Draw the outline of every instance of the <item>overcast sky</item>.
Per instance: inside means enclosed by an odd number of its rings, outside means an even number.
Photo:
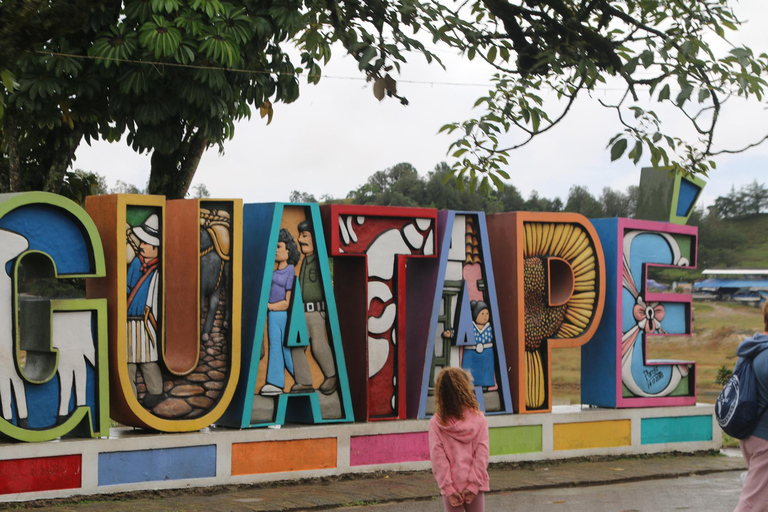
[[[301,96],[294,104],[275,104],[273,122],[268,126],[258,115],[237,125],[234,139],[226,143],[223,156],[214,147],[203,156],[193,184],[204,183],[214,198],[243,198],[245,202],[287,201],[291,190],[342,197],[365,182],[371,173],[408,161],[424,176],[441,161],[450,161],[446,153],[452,137],[436,133],[443,124],[472,117],[474,101],[487,90],[492,70],[477,63],[469,63],[447,51],[439,51],[449,69],[426,65],[422,56],[413,56],[398,77],[398,91],[411,102],[406,108],[390,98],[378,103],[353,60],[337,51],[318,86],[302,84]],[[508,173],[525,198],[535,189],[545,197],[565,199],[571,186],[584,185],[597,197],[604,186],[623,190],[639,181],[640,168],[650,163],[644,158],[637,167],[624,159],[612,164],[605,144],[621,129],[613,113],[597,106],[595,99],[584,98],[576,104],[568,118],[552,131],[511,155]],[[104,175],[110,187],[120,180],[144,188],[149,175],[149,155],[137,155],[123,141],[111,144],[103,142],[80,146],[74,166]],[[717,170],[711,173],[703,198],[704,204],[711,204],[717,196],[756,180],[766,183],[764,169],[768,161],[768,143],[743,154],[719,157]],[[717,147],[739,147],[768,133],[768,119],[764,104],[729,102],[723,110]],[[731,41],[747,44],[758,53],[768,51],[765,27],[768,22],[768,4],[762,0],[744,0],[733,4],[737,15],[750,21]],[[610,98],[611,89],[597,91],[594,95]]]

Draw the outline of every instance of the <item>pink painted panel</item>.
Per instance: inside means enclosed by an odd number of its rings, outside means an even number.
[[[430,459],[429,453],[428,432],[388,434],[352,437],[350,441],[350,465],[354,466],[408,462],[426,461]]]

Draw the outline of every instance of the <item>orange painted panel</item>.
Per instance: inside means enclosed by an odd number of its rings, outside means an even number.
[[[166,296],[173,298],[166,303],[166,334],[164,352],[165,363],[169,371],[175,375],[185,375],[193,371],[198,363],[200,334],[199,265],[200,259],[199,224],[199,199],[182,199],[166,201],[165,266],[165,276]]]
[[[336,468],[337,464],[337,442],[336,438],[313,439],[284,441],[271,441],[247,443],[234,443],[232,447],[232,475],[239,475],[286,472],[306,470]]]

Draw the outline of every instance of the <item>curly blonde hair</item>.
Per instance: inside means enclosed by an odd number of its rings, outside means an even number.
[[[462,420],[465,407],[475,412],[480,410],[475,394],[473,384],[473,379],[470,373],[462,368],[452,367],[446,367],[438,375],[435,385],[435,412],[439,422],[443,425],[447,424],[450,419]]]

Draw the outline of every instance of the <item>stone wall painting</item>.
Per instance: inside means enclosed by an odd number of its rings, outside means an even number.
[[[198,430],[218,420],[230,402],[237,384],[240,363],[239,314],[240,294],[235,282],[241,274],[242,201],[197,199],[166,201],[163,197],[118,195],[89,197],[85,205],[95,218],[107,251],[115,260],[111,280],[89,281],[89,295],[108,297],[114,314],[110,326],[113,417],[123,424],[170,432]]]
[[[611,281],[606,296],[606,314],[592,342],[582,348],[582,359],[595,361],[596,365],[582,369],[582,403],[610,407],[633,407],[691,405],[695,403],[695,363],[687,361],[653,361],[646,345],[649,337],[661,335],[684,336],[691,334],[691,298],[689,294],[667,293],[655,293],[647,287],[647,267],[694,267],[696,262],[697,228],[666,223],[626,219],[598,219],[592,221],[605,246],[607,271]]]
[[[488,221],[502,329],[510,363],[510,380],[515,410],[521,413],[551,411],[552,397],[551,361],[553,348],[582,346],[590,340],[602,316],[605,285],[603,252],[598,236],[587,219],[579,214],[559,213],[515,212],[489,216]]]
[[[431,296],[422,295],[421,299],[433,302],[429,316],[429,334],[418,404],[418,417],[423,418],[434,414],[434,385],[437,374],[446,366],[462,367],[472,373],[479,405],[486,414],[508,414],[513,412],[496,294],[485,216],[482,212],[440,211],[438,215],[438,261],[429,260],[430,270],[421,265],[421,272],[431,271],[437,274],[437,281]],[[427,291],[426,287],[416,286],[415,288]]]
[[[355,414],[358,420],[380,420],[406,418],[407,364],[406,353],[420,353],[423,359],[426,340],[418,339],[408,340],[406,314],[428,314],[428,310],[415,303],[413,310],[406,306],[407,288],[406,262],[436,257],[436,210],[417,208],[376,207],[347,205],[331,205],[322,207],[324,224],[329,242],[329,250],[334,259],[334,289],[342,323],[342,332],[345,352],[350,361],[356,361],[349,368]],[[417,389],[421,384],[419,375],[410,385]]]
[[[241,428],[281,425],[287,422],[324,423],[353,421],[353,414],[337,313],[331,285],[330,266],[326,251],[318,205],[270,203],[245,205],[245,231],[244,264],[249,270],[243,282],[243,355],[245,363],[242,372],[243,386],[220,423]]]
[[[85,437],[106,436],[109,430],[109,395],[107,377],[107,305],[104,299],[84,299],[82,289],[66,279],[94,278],[105,276],[104,254],[95,225],[82,208],[69,200],[52,194],[36,192],[0,196],[0,327],[0,436],[22,441],[45,441],[71,434]]]

